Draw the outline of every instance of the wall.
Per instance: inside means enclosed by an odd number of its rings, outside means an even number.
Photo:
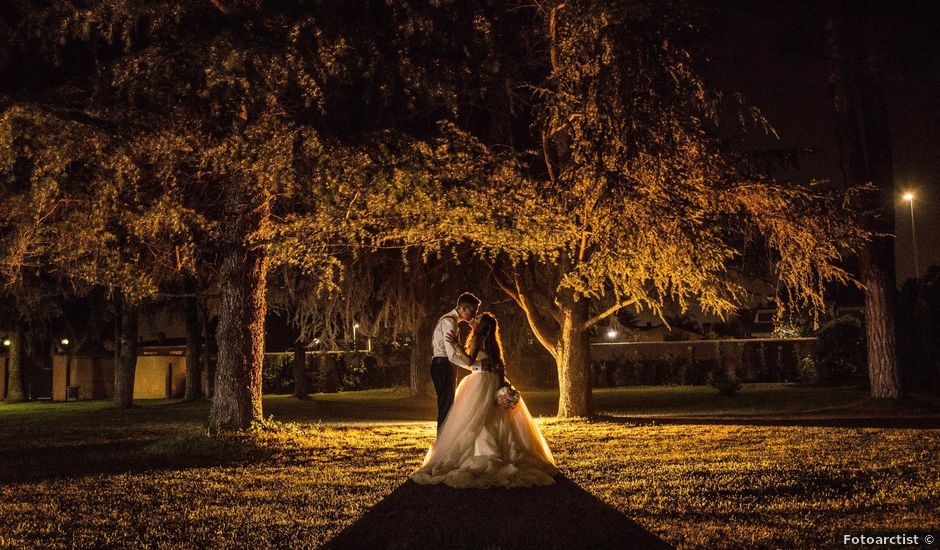
[[[134,390],[134,399],[163,399],[183,396],[185,385],[185,357],[179,356],[142,356],[137,359]]]
[[[67,385],[79,385],[79,399],[109,399],[113,396],[114,376],[113,357],[72,357],[70,367],[70,380],[66,384],[66,355],[54,355],[53,360],[53,392],[52,396],[54,400],[65,400]],[[144,356],[138,357],[135,375],[134,399],[164,399],[170,397],[182,397],[185,389],[185,356]],[[168,380],[168,371],[170,392],[167,396]]]

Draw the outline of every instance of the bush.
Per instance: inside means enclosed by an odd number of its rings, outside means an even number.
[[[345,357],[345,355],[337,365],[340,375],[340,391],[357,391],[366,389],[366,381],[367,373],[365,365],[360,357]]]
[[[593,387],[599,387],[601,388],[610,386],[609,379],[609,371],[614,365],[609,365],[607,361],[592,361],[591,365],[593,380]]]
[[[805,355],[800,358],[799,371],[799,382],[801,385],[812,386],[821,384],[816,366],[815,360],[812,355]]]
[[[262,374],[262,393],[277,394],[293,393],[294,389],[294,380],[292,366],[293,357],[291,353],[279,353],[281,354],[265,356],[263,363]]]
[[[627,362],[619,361],[612,366],[612,371],[610,377],[611,385],[620,387],[634,384],[637,377],[636,373],[642,368],[635,359]]]
[[[722,395],[734,395],[741,389],[742,385],[736,374],[732,373],[718,361],[716,366],[710,373],[708,377],[709,384],[719,390]]]
[[[801,365],[801,374],[805,383],[822,384],[832,384],[843,383],[863,375],[867,368],[864,330],[860,319],[850,315],[844,315],[825,324],[818,332],[816,344],[812,353],[813,363]]]

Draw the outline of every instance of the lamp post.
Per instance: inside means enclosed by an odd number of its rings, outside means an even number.
[[[354,324],[353,327],[353,350],[355,351],[357,348],[357,331],[359,327],[359,324]]]
[[[919,262],[917,245],[916,234],[914,210],[914,195],[912,192],[908,192],[903,195],[904,200],[908,201],[910,205],[912,235],[912,239],[914,262],[914,271],[915,279],[919,280]]]
[[[72,355],[71,348],[69,345],[70,341],[66,338],[62,338],[60,343],[66,355],[65,370],[65,400],[68,401],[69,397],[69,389],[71,385],[71,363]]]

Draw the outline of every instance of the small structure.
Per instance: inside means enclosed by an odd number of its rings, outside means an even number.
[[[113,353],[98,344],[89,343],[83,346],[74,353],[69,352],[53,355],[52,390],[52,400],[66,400],[66,396],[78,399],[103,399],[110,398],[114,391],[114,362]],[[70,396],[68,391],[69,387],[74,388]]]
[[[110,399],[114,392],[114,353],[100,346],[90,345],[71,353],[53,355],[52,400],[64,401],[68,399]],[[133,399],[166,399],[182,397],[185,390],[185,346],[163,345],[146,345],[139,348],[135,374]]]

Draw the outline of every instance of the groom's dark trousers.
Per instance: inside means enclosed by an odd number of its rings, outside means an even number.
[[[454,401],[456,382],[456,375],[455,368],[446,357],[433,357],[431,367],[431,375],[437,396],[438,413],[437,422],[438,433]]]

